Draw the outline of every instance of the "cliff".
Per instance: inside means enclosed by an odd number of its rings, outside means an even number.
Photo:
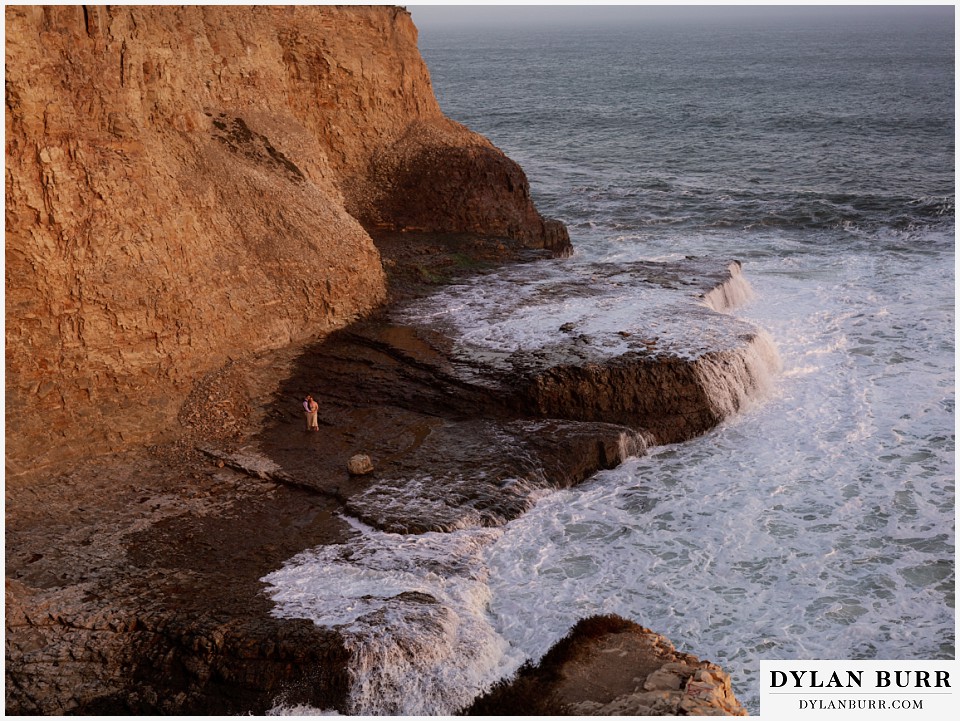
[[[384,299],[415,295],[479,263],[568,251],[566,230],[535,211],[523,172],[488,142],[442,116],[433,96],[408,13],[385,7],[11,7],[6,10],[7,135],[6,356],[7,368],[6,711],[35,714],[264,713],[279,703],[352,711],[358,654],[344,630],[277,616],[262,579],[306,548],[347,544],[358,535],[346,517],[404,533],[498,525],[524,512],[543,490],[573,485],[655,442],[680,441],[714,426],[759,392],[777,358],[762,333],[720,314],[743,286],[739,265],[686,261],[675,267],[590,268],[584,277],[545,278],[538,301],[590,296],[596,303],[530,348],[460,348],[457,328],[433,327],[423,304],[373,314]],[[427,593],[399,593],[385,608],[420,611],[421,648],[446,631],[427,611],[445,612]],[[642,303],[615,328],[595,323],[604,292],[627,282]],[[563,697],[581,713],[641,709],[628,698]],[[298,404],[305,389],[322,400],[324,433],[306,434]],[[647,632],[614,630],[612,647],[646,663]],[[360,449],[373,455],[377,470],[361,477],[348,473],[345,460]],[[499,312],[518,311],[515,282],[490,288]],[[692,660],[659,680],[691,689]],[[674,317],[711,335],[686,339],[667,322]],[[405,661],[417,656],[399,635],[389,652]],[[666,306],[643,304],[669,290]],[[626,681],[603,666],[614,686]]]
[[[561,250],[569,244],[564,227],[537,214],[523,172],[488,141],[442,116],[417,49],[415,29],[406,10],[384,7],[68,7],[6,7],[6,318],[7,470],[13,476],[94,452],[111,451],[165,438],[191,392],[229,360],[321,336],[378,306],[386,296],[386,279],[372,234],[389,231],[470,232],[511,238],[525,246]]]

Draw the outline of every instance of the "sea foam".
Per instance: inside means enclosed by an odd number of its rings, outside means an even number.
[[[491,599],[482,551],[501,534],[493,529],[411,535],[384,533],[353,523],[361,532],[351,543],[319,547],[295,556],[284,567],[263,579],[275,604],[273,614],[283,618],[308,618],[319,625],[339,629],[351,654],[349,713],[361,715],[423,715],[452,714],[469,703],[477,693],[523,662],[493,628],[485,610]]]

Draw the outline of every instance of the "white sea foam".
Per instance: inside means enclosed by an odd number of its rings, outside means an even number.
[[[650,280],[627,264],[622,267],[585,258],[578,261],[553,261],[534,266],[513,267],[446,289],[397,313],[397,320],[431,324],[452,330],[458,353],[468,357],[479,351],[489,360],[489,352],[507,355],[516,351],[550,350],[569,336],[583,336],[590,340],[591,353],[598,357],[613,357],[641,348],[686,359],[695,359],[708,352],[738,347],[756,328],[733,317],[716,315],[748,301],[752,294],[747,280],[738,272],[704,297],[696,282],[681,278],[672,281]]]
[[[341,715],[337,711],[328,709],[321,709],[307,705],[301,704],[286,704],[280,702],[266,712],[265,716],[337,716]]]
[[[750,302],[755,297],[752,289],[740,270],[739,266],[733,266],[731,278],[713,289],[704,294],[704,302],[712,309],[719,312],[729,312]]]
[[[417,715],[450,714],[469,703],[476,694],[522,662],[492,627],[485,611],[490,599],[486,567],[481,551],[499,536],[499,530],[477,529],[449,534],[396,535],[367,529],[351,543],[321,547],[299,554],[277,571],[264,578],[278,617],[309,619],[322,626],[338,628],[351,655],[349,668],[352,684],[349,706],[351,715]]]
[[[617,612],[670,637],[681,649],[721,664],[732,674],[737,695],[755,714],[758,709],[757,673],[762,658],[940,658],[953,656],[953,521],[954,517],[952,279],[939,272],[937,257],[917,254],[878,272],[871,252],[779,257],[774,239],[769,253],[744,267],[759,298],[745,309],[751,328],[762,327],[776,340],[783,369],[762,405],[753,405],[701,439],[654,449],[571,490],[545,495],[530,511],[501,528],[406,537],[366,530],[355,542],[302,554],[268,579],[279,615],[306,618],[345,630],[355,658],[352,710],[357,713],[450,713],[500,675],[545,652],[578,618],[601,612]],[[457,296],[462,308],[494,302],[468,286]],[[760,343],[758,366],[771,366]],[[643,252],[664,256],[666,248],[646,247]]]
[[[732,673],[739,698],[757,712],[756,678],[760,658],[941,658],[953,654],[953,383],[948,280],[920,283],[932,275],[921,257],[899,268],[874,289],[870,255],[838,259],[812,258],[808,267],[782,274],[788,264],[774,257],[750,271],[762,299],[750,308],[754,320],[776,336],[785,367],[769,402],[688,444],[661,448],[596,477],[590,485],[550,497],[510,526],[488,553],[496,626],[511,644],[534,658],[543,653],[580,615],[616,611],[664,633],[685,650],[720,663]],[[824,281],[808,280],[814,270]]]

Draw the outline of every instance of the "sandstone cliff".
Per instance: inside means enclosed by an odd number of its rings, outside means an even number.
[[[528,184],[521,170],[487,141],[441,115],[416,44],[416,31],[406,10],[384,7],[70,7],[7,7],[6,12],[6,314],[7,470],[14,475],[94,451],[108,451],[156,439],[172,426],[185,398],[203,376],[239,356],[319,336],[370,310],[385,298],[385,277],[371,233],[385,231],[479,232],[513,238],[530,247],[562,247],[569,242],[561,225],[541,218],[530,201]]]
[[[647,439],[669,442],[701,432],[736,410],[768,367],[758,335],[709,315],[705,324],[730,329],[730,344],[677,361],[668,335],[629,325],[599,336],[586,320],[565,324],[531,352],[484,351],[479,359],[452,354],[458,336],[375,317],[330,334],[373,309],[390,293],[452,278],[451,257],[496,261],[530,247],[563,253],[570,245],[563,226],[536,213],[523,172],[485,139],[444,118],[436,104],[408,13],[393,8],[15,7],[6,9],[7,134],[6,217],[7,465],[15,475],[47,466],[45,474],[6,486],[6,709],[8,713],[263,713],[279,702],[350,711],[352,653],[340,632],[307,621],[275,618],[262,578],[305,548],[346,543],[355,533],[343,515],[404,532],[499,524],[524,512],[543,487],[567,487],[642,450]],[[721,306],[740,269],[732,267],[690,282],[683,272],[629,268],[622,272],[656,290],[689,285]],[[160,440],[176,421],[202,425],[208,458],[180,443],[73,462],[79,456]],[[563,697],[563,705],[583,713],[639,712],[632,686],[623,698]],[[304,435],[297,400],[305,388],[324,397],[324,434]],[[378,471],[358,478],[348,475],[344,461],[359,448],[372,452]],[[692,671],[685,666],[657,678],[690,691]],[[647,634],[615,633],[615,651],[643,646]],[[246,415],[250,421],[227,442],[216,426]],[[577,279],[553,290],[556,298],[585,290]],[[433,602],[423,594],[398,594],[391,604]],[[620,271],[590,269],[616,281]],[[657,710],[690,711],[682,704]]]

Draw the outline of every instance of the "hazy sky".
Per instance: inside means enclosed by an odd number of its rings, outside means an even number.
[[[671,23],[735,23],[768,22],[772,20],[829,22],[834,19],[850,19],[881,16],[894,19],[924,19],[953,24],[953,4],[892,6],[888,5],[745,5],[733,6],[711,5],[641,5],[407,5],[415,23],[422,32],[446,27],[477,28],[500,26],[609,25]]]

